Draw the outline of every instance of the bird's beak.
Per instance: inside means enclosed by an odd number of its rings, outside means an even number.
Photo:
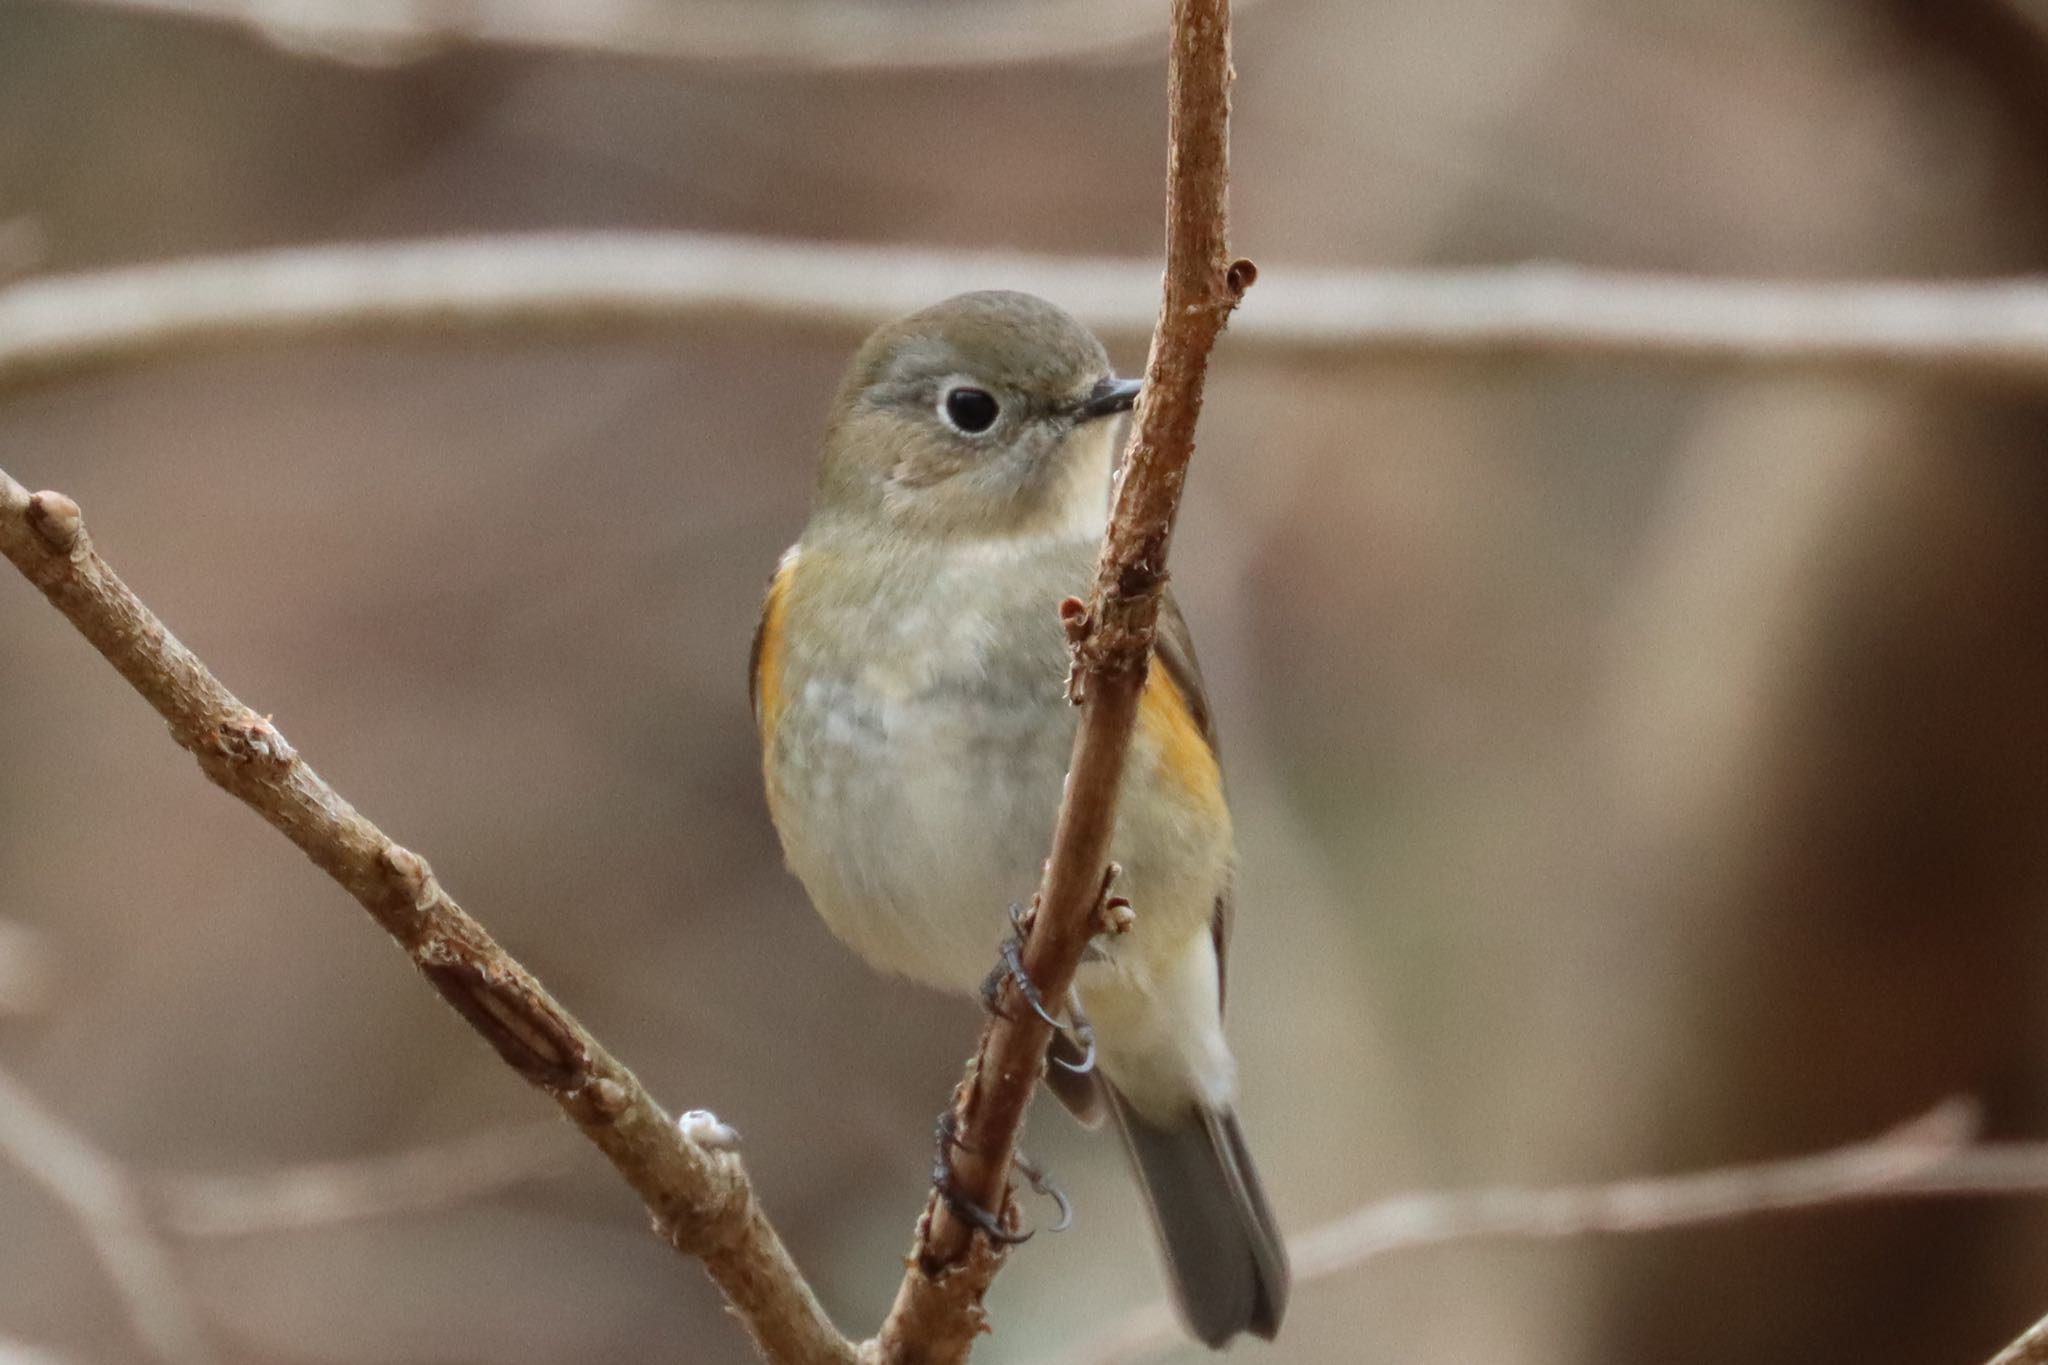
[[[1113,376],[1099,381],[1077,408],[1077,420],[1086,421],[1126,412],[1132,409],[1143,386],[1140,379],[1121,379]]]

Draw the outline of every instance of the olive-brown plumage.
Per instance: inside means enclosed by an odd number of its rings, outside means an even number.
[[[1129,409],[1137,385],[1114,378],[1100,342],[1062,310],[1028,295],[990,291],[960,296],[878,330],[856,354],[832,404],[811,520],[774,575],[750,670],[770,807],[789,863],[830,928],[876,966],[947,990],[975,991],[996,960],[1011,906],[1030,897],[1049,843],[1077,718],[1063,696],[1067,657],[1056,604],[1088,589],[1104,522],[1116,414]],[[1235,852],[1212,723],[1185,623],[1169,596],[1131,750],[1112,849],[1137,921],[1078,973],[1074,994],[1099,1039],[1099,1081],[1056,1078],[1055,1090],[1085,1122],[1111,1115],[1134,1159],[1183,1315],[1198,1338],[1217,1346],[1243,1330],[1272,1337],[1284,1311],[1288,1279],[1284,1250],[1235,1118],[1236,1074],[1222,1028],[1224,966],[1234,894]]]

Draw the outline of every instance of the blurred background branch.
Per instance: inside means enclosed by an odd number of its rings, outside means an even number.
[[[9,1075],[0,1071],[0,1150],[74,1217],[118,1295],[138,1341],[163,1365],[212,1365],[216,1358],[159,1234],[149,1224],[143,1192],[119,1163],[72,1130]]]
[[[1973,1103],[1958,1098],[1867,1142],[1802,1157],[1601,1184],[1410,1193],[1380,1200],[1289,1239],[1298,1285],[1333,1277],[1386,1254],[1457,1241],[1490,1239],[1545,1240],[1676,1230],[1781,1213],[1887,1201],[1964,1197],[2032,1197],[2048,1194],[2048,1142],[1973,1143],[1978,1124]],[[1181,1332],[1163,1300],[1136,1311],[1058,1357],[1063,1365],[1139,1365],[1177,1347]],[[1991,1365],[2034,1364],[2033,1356],[2002,1356]]]
[[[583,0],[569,5],[541,0],[470,0],[458,5],[420,0],[66,0],[143,13],[236,25],[291,53],[351,63],[386,66],[422,60],[459,45],[486,44],[727,65],[907,71],[1082,60],[1155,59],[1164,43],[1166,6],[1149,0],[1037,0],[1033,3],[940,11],[868,0],[812,0],[767,4],[752,0]]]
[[[374,1218],[413,1216],[494,1195],[514,1186],[562,1177],[574,1166],[559,1122],[484,1131],[450,1141],[417,1146],[393,1153],[248,1172],[195,1174],[153,1172],[146,1181],[154,1218],[167,1230],[184,1237],[232,1237],[315,1229]]]
[[[123,1303],[137,1340],[164,1365],[207,1365],[216,1358],[165,1240],[304,1231],[362,1219],[410,1216],[493,1195],[516,1184],[563,1175],[568,1167],[561,1126],[554,1123],[484,1133],[380,1156],[237,1174],[175,1174],[138,1171],[103,1151],[54,1113],[13,1076],[0,1069],[0,1152],[72,1215]],[[9,1363],[0,1342],[0,1365]]]
[[[0,292],[0,384],[29,382],[106,364],[292,338],[495,330],[524,336],[547,330],[586,334],[745,320],[803,334],[854,335],[948,293],[1003,286],[1071,301],[1077,314],[1111,339],[1148,337],[1157,305],[1156,262],[814,243],[696,233],[592,233],[290,249],[24,280]],[[2048,386],[2048,280],[1798,282],[1649,275],[1540,264],[1454,269],[1344,270],[1262,264],[1257,299],[1231,322],[1230,349],[1284,359],[1539,358],[1857,374],[1872,377],[1969,376]]]

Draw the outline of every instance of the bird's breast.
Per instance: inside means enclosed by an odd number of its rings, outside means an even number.
[[[789,861],[830,927],[878,966],[952,989],[973,987],[992,965],[1007,906],[1029,900],[1050,835],[1076,720],[1064,698],[1064,652],[1052,614],[1059,591],[1050,589],[1040,629],[993,585],[935,571],[864,598],[806,600],[799,577],[783,631],[780,707],[766,757],[771,797]]]
[[[971,560],[932,565],[843,591],[850,579],[806,553],[796,569],[772,658],[778,689],[771,731],[763,709],[769,794],[788,860],[830,928],[877,966],[951,989],[974,989],[993,965],[1009,907],[1027,903],[1037,887],[1060,801],[1078,715],[1064,693],[1068,658],[1056,603],[1086,583],[1093,545],[1081,545],[1057,562],[994,567]],[[1140,922],[1129,943],[1132,970],[1206,929],[1217,893],[1229,876],[1231,831],[1214,757],[1170,680],[1156,668],[1139,716],[1113,848]]]

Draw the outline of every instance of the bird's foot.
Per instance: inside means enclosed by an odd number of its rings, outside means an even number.
[[[1008,1018],[1001,1005],[1002,987],[1006,981],[1014,983],[1027,1006],[1048,1026],[1069,1036],[1084,1052],[1079,1062],[1053,1056],[1052,1062],[1079,1076],[1094,1071],[1097,1054],[1095,1033],[1084,1015],[1070,1002],[1071,1024],[1064,1023],[1049,1010],[1043,996],[1023,965],[1022,948],[1030,923],[1030,912],[1013,902],[1009,910],[1013,933],[1000,947],[998,963],[981,985],[981,997],[988,1012]],[[1099,940],[1092,940],[1084,954],[1083,962],[1107,960],[1107,949],[1098,947]]]
[[[1013,1154],[1013,1166],[1035,1193],[1053,1200],[1059,1210],[1058,1219],[1048,1230],[1056,1234],[1068,1229],[1072,1222],[1072,1205],[1063,1190],[1051,1180],[1045,1168],[1030,1161],[1021,1151]]]
[[[1023,965],[1021,936],[1004,940],[997,966],[984,981],[981,992],[983,1001],[989,1012],[1007,1018],[1001,1003],[1003,984],[1007,981],[1015,984],[1019,994],[1033,1013],[1050,1027],[1069,1036],[1083,1050],[1080,1061],[1070,1061],[1063,1057],[1051,1058],[1054,1063],[1079,1076],[1094,1071],[1097,1053],[1095,1034],[1085,1017],[1070,1004],[1071,1027],[1054,1016]],[[1013,922],[1018,918],[1013,910]]]
[[[1043,996],[1023,965],[1022,950],[1029,923],[1028,913],[1014,903],[1009,909],[1013,932],[1001,945],[998,963],[983,982],[981,995],[988,1012],[1008,1018],[1001,1005],[1002,987],[1006,981],[1014,983],[1027,1006],[1044,1022],[1056,1030],[1063,1026],[1048,1009]]]
[[[937,1128],[937,1152],[933,1170],[933,1189],[951,1212],[999,1246],[1017,1245],[1030,1239],[1035,1230],[1015,1230],[1001,1217],[969,1199],[959,1191],[952,1169],[951,1151],[956,1148],[967,1150],[959,1137],[953,1112],[949,1109],[939,1117]]]
[[[1083,1054],[1078,1061],[1071,1061],[1061,1056],[1051,1056],[1050,1060],[1067,1072],[1079,1076],[1089,1074],[1095,1070],[1097,1059],[1096,1035],[1086,1016],[1081,1013],[1076,1006],[1070,1009],[1071,1027],[1067,1032],[1070,1040],[1082,1049]]]
[[[950,1109],[939,1117],[937,1125],[937,1151],[933,1174],[934,1190],[955,1215],[1000,1245],[1014,1245],[1030,1239],[1036,1229],[1015,1230],[1004,1219],[962,1196],[953,1175],[950,1157],[952,1150],[968,1150],[959,1136],[955,1114]],[[1012,1166],[1034,1192],[1055,1202],[1059,1217],[1049,1230],[1055,1233],[1064,1232],[1072,1224],[1072,1204],[1065,1192],[1051,1180],[1048,1172],[1018,1151],[1012,1155]]]

